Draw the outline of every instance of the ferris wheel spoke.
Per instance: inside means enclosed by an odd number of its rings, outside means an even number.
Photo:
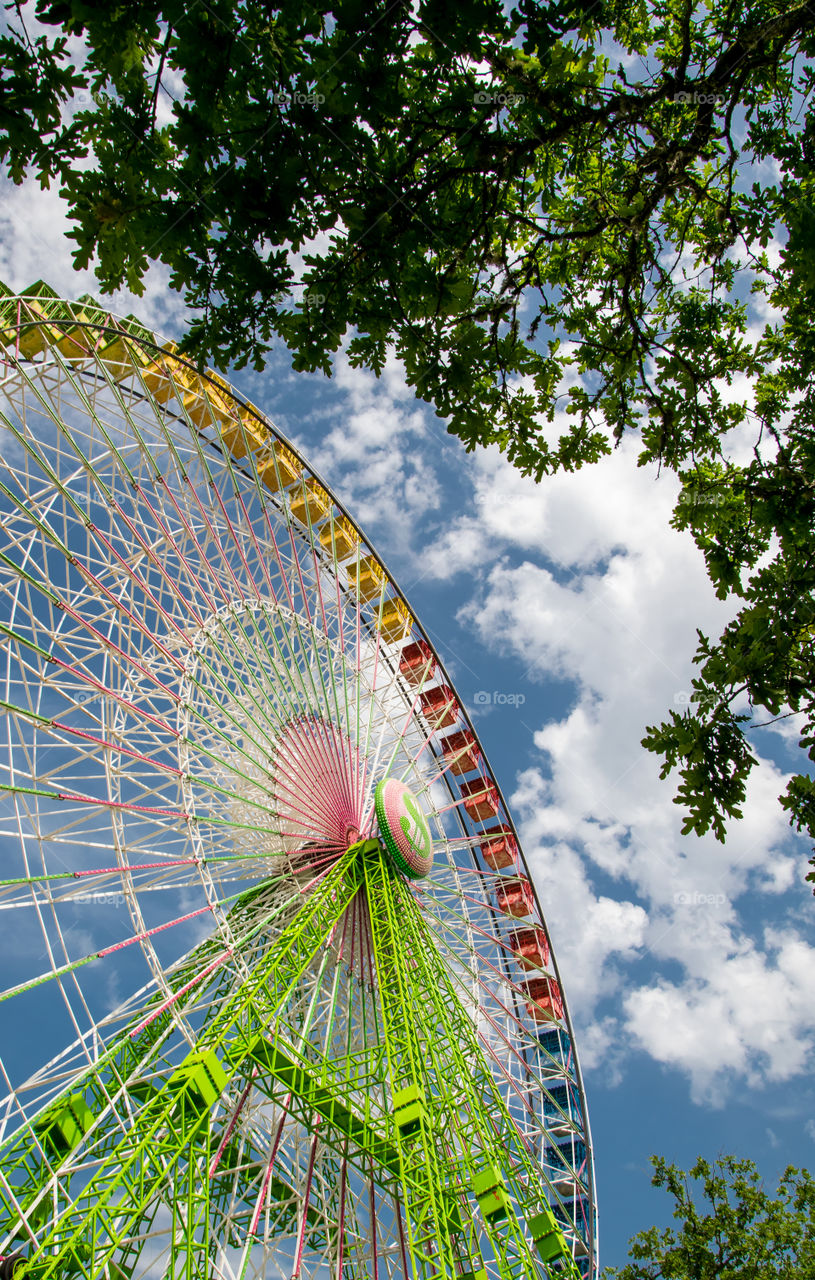
[[[476,947],[472,947],[473,953],[496,973],[505,976],[505,969],[499,969],[488,957],[497,953],[502,963],[512,961],[517,962],[518,953],[497,929],[489,930],[449,902],[435,899],[440,904],[435,910],[430,904],[430,894],[423,894],[422,899],[422,906],[429,924],[433,921],[439,925],[439,932],[435,935],[438,940],[453,938],[460,939],[463,932],[467,929],[486,944],[484,956],[478,953]],[[455,953],[456,947],[446,942],[450,949],[451,959]],[[459,897],[455,893],[454,901]],[[478,900],[468,898],[472,902]]]
[[[416,727],[417,711],[420,701],[421,692],[418,691],[406,711],[400,727],[395,734],[391,753],[383,767],[378,765],[379,747],[375,756],[374,773],[389,777],[394,763],[400,753],[404,754],[404,744],[410,730]],[[412,775],[418,764],[419,759],[429,744],[433,736],[432,731],[424,736],[417,750],[410,754],[405,761],[400,779],[404,781],[407,776]],[[427,782],[418,792],[428,790],[431,783]]]
[[[165,530],[165,536],[184,566],[188,577],[211,614],[217,612],[216,603],[200,573],[191,563],[192,551],[213,589],[220,595],[222,605],[229,605],[231,601],[218,575],[213,569],[196,533],[193,525],[175,496],[166,477],[162,476],[158,482],[173,508],[179,523],[181,536],[191,544],[191,551],[185,552],[175,536],[171,534],[168,520],[162,520],[142,490],[142,496],[145,506],[157,524]],[[183,478],[192,497],[196,496],[191,480],[185,472]]]
[[[38,468],[38,482],[44,475],[46,483],[43,487],[43,493],[47,492],[50,501],[57,495],[61,496],[72,509],[74,514],[84,521],[85,513],[80,504],[65,485],[60,475],[51,466],[43,454],[33,446],[30,436],[19,431],[11,419],[4,414],[0,414],[0,420],[24,451],[27,467],[30,462],[34,462]],[[47,536],[51,539],[51,532]],[[25,486],[21,485],[25,492]]]
[[[321,665],[319,660],[314,663],[309,663],[306,667],[309,677],[310,687],[310,694],[315,710],[319,710],[325,707],[328,703],[327,691]],[[293,613],[292,638],[296,638],[297,642],[304,653],[308,652],[308,647],[304,637],[304,631],[313,627],[309,614],[305,623],[300,619],[299,614]],[[294,561],[298,574],[302,573],[300,563],[295,550]],[[314,677],[314,671],[315,667],[317,672],[320,685],[319,689]]]
[[[237,495],[244,518],[248,536],[253,544],[258,557],[258,561],[262,568],[267,588],[273,600],[277,602],[278,598],[273,586],[269,575],[265,556],[257,541],[254,525],[250,519],[242,495],[239,490]],[[324,637],[328,639],[329,629],[327,620],[324,615]],[[299,635],[301,646],[305,652],[302,635]],[[339,707],[335,702],[335,710],[339,716]],[[289,594],[290,605],[294,603],[289,592]],[[273,541],[273,545],[277,553],[277,544]],[[290,653],[290,659],[294,656]],[[296,664],[299,672],[299,664]]]
[[[158,554],[157,547],[162,546],[161,542],[150,542],[135,522],[114,498],[110,502],[123,527],[129,531],[135,543],[142,551],[160,577],[162,588],[168,592],[172,600],[190,615],[196,627],[200,629],[204,624],[204,617],[195,609],[194,600],[182,591],[180,583],[173,580],[167,565]],[[170,529],[153,508],[142,487],[137,489],[142,503],[152,518],[164,544],[164,549],[177,556],[178,564],[183,570],[188,583],[203,601],[209,612],[214,612],[214,603],[183,551],[174,538]],[[99,533],[99,537],[118,559],[118,554],[109,540]],[[161,479],[167,488],[165,477]]]
[[[523,1039],[530,1039],[530,1032],[518,1015],[501,1000],[496,991],[496,980],[499,988],[506,988],[521,1000],[528,1001],[528,996],[517,983],[513,982],[504,971],[493,965],[483,955],[478,957],[479,965],[477,982],[482,995],[480,1003],[481,1012],[489,1018],[489,1005],[494,1004],[503,1016],[513,1024],[515,1034]],[[467,990],[456,970],[457,955],[455,951],[447,945],[445,934],[436,934],[436,941],[440,951],[449,953],[452,963],[451,968],[452,981],[461,987],[464,994]]]
[[[194,821],[199,825],[223,828],[234,825],[245,830],[272,835],[277,834],[277,828],[266,824],[241,823],[213,815],[192,813],[175,807],[141,804],[129,801],[122,801],[69,791],[58,791],[48,788],[30,787],[9,783],[0,783],[0,792],[14,796],[28,796],[44,798],[57,801],[68,806],[72,804],[113,812],[121,812],[149,818],[170,820],[172,826],[166,827],[168,831],[174,830],[177,820]],[[212,791],[229,794],[227,790],[210,783]],[[80,808],[72,811],[80,815],[85,811]],[[263,805],[258,802],[257,807],[264,810]]]
[[[374,694],[377,688],[377,680],[381,641],[381,631],[376,631],[370,679],[370,693],[367,722],[364,728],[361,741],[363,764],[362,790],[364,795],[368,776],[368,763],[371,750],[371,742],[376,704]],[[359,596],[356,601],[357,625],[357,668],[361,670],[361,652],[362,600]],[[367,828],[372,803],[371,799],[367,812],[363,812],[363,822]],[[378,755],[370,764],[371,773],[375,771],[378,760]],[[356,565],[358,582],[360,574],[360,561],[358,557]]]
[[[114,887],[121,886],[125,877],[132,881],[133,886],[146,892],[175,891],[194,882],[189,878],[201,861],[197,857],[167,858],[144,863],[130,862],[110,867],[86,868],[56,873],[23,876],[0,880],[0,909],[11,909],[28,906],[38,901],[42,903],[68,901],[80,894],[86,894],[89,882],[94,886],[91,891],[102,902],[107,902]],[[250,857],[233,854],[221,854],[214,851],[207,854],[207,861],[211,864],[244,868],[252,863]],[[40,900],[34,897],[38,888],[48,886],[47,895]],[[59,896],[60,885],[64,891],[64,897]]]
[[[1,626],[0,630],[12,641],[30,653],[37,654],[61,671],[81,689],[91,689],[102,698],[113,700],[132,713],[152,724],[170,737],[178,737],[178,731],[163,717],[153,714],[142,705],[138,707],[117,690],[96,678],[93,673],[45,651],[32,638],[9,626]],[[85,631],[99,646],[98,652],[110,653],[118,658],[131,662],[136,670],[154,683],[158,692],[174,705],[178,700],[178,696],[136,661],[122,648],[103,635],[97,628],[86,623]],[[29,670],[32,681],[39,679],[42,683],[42,667],[26,664],[19,654],[15,654],[21,683],[26,685],[25,672]],[[82,706],[77,697],[71,698],[71,686],[63,682],[62,691],[74,707]],[[79,623],[81,619],[68,605],[62,605],[63,617],[71,617]],[[55,627],[53,635],[66,644],[65,637]],[[58,604],[58,597],[54,594],[53,602]]]
[[[145,930],[88,954],[3,991],[0,995],[0,1002],[21,994],[52,980],[59,981],[64,977],[87,964],[104,958],[175,926],[186,923],[212,911],[212,906],[206,906]],[[237,894],[222,900],[222,905],[237,899],[241,895]]]
[[[242,540],[238,535],[230,519],[229,514],[217,482],[213,482],[212,490],[215,495],[220,511],[233,546],[237,554],[239,562],[245,573],[248,586],[252,595],[258,596],[258,584],[255,580],[250,566],[243,549]],[[244,602],[243,589],[237,576],[233,574],[233,580]]]
[[[292,556],[296,571],[306,616],[305,621],[313,629],[316,625],[309,606],[302,565],[300,557],[297,553],[293,528],[289,525],[289,536],[292,546]],[[317,694],[322,706],[329,707],[331,702],[322,669],[318,664],[321,687],[321,697]],[[335,701],[334,709],[339,717],[340,709],[336,701],[336,688],[332,678],[330,682]],[[315,573],[315,577],[321,608],[323,603],[319,580],[319,574]],[[328,631],[324,612],[323,619],[326,636]],[[299,617],[295,624],[299,634],[300,625]],[[329,673],[333,670],[329,666]]]
[[[218,655],[227,665],[233,678],[240,680],[249,697],[255,702],[256,708],[261,713],[261,708],[244,677],[239,676],[233,663],[224,649],[215,644]],[[195,544],[197,552],[202,559],[212,578],[220,588],[225,607],[232,608],[232,604],[227,594],[220,583],[220,576],[216,573],[196,539]],[[247,644],[251,647],[251,639],[245,627],[241,615],[233,615],[233,621],[238,628]],[[221,677],[220,682],[226,692],[231,692]],[[147,505],[159,523],[158,518],[148,502]],[[262,694],[267,697],[267,690],[260,685]],[[175,548],[181,558],[185,559],[179,549]],[[162,477],[163,483],[167,487],[166,477]],[[241,592],[244,603],[246,603],[246,598]],[[196,499],[200,505],[200,500],[196,494]],[[210,522],[209,529],[213,528]]]
[[[329,622],[325,597],[323,590],[323,572],[319,563],[313,528],[310,532],[309,561],[309,571],[316,587],[316,594],[319,605],[319,611],[323,633],[327,636],[331,633],[333,624]],[[343,720],[347,712],[347,705],[341,705],[338,690],[334,676],[334,665],[329,663],[328,672],[331,689],[331,701],[333,713],[339,721]]]

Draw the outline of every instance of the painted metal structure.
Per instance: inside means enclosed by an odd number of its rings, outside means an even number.
[[[596,1276],[596,1221],[588,1121],[573,1038],[546,930],[510,816],[465,709],[407,602],[362,532],[296,450],[217,374],[201,373],[132,318],[117,321],[89,297],[67,304],[40,282],[19,296],[0,292],[0,615],[4,744],[1,755],[4,1095],[0,1104],[0,1267],[8,1276],[97,1280],[402,1277],[495,1280]],[[29,1061],[31,1044],[71,1042],[44,1066]]]

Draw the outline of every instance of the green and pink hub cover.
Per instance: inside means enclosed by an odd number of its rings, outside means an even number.
[[[433,863],[433,851],[431,835],[427,819],[407,786],[396,778],[379,781],[375,794],[375,807],[381,839],[398,870],[410,878],[418,879],[427,875]]]

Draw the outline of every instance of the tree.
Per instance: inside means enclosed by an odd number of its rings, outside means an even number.
[[[536,477],[597,462],[628,432],[640,435],[640,462],[676,472],[682,485],[673,520],[699,544],[718,595],[738,602],[738,616],[717,640],[700,635],[692,704],[648,730],[643,743],[679,773],[686,830],[724,839],[727,820],[739,817],[754,759],[749,730],[768,718],[798,715],[800,747],[815,760],[815,443],[813,437],[815,250],[815,112],[812,107],[815,30],[808,4],[776,0],[520,0],[509,14],[500,0],[337,0],[329,6],[315,1],[29,0],[20,4],[1,48],[7,65],[2,153],[16,181],[28,172],[59,179],[73,214],[78,267],[95,259],[102,288],[139,287],[150,260],[161,259],[195,314],[184,345],[201,360],[260,364],[274,341],[289,345],[295,368],[330,372],[332,354],[347,340],[351,361],[379,372],[390,348],[403,360],[409,382],[469,448],[496,442],[519,469]],[[780,798],[792,824],[815,835],[815,783],[803,767]],[[85,37],[86,63],[70,67],[65,36]]]
[[[681,1224],[677,1230],[651,1228],[637,1234],[629,1244],[630,1261],[621,1268],[606,1268],[603,1280],[766,1280],[811,1280],[815,1275],[815,1183],[808,1172],[789,1167],[781,1178],[775,1199],[765,1192],[754,1163],[725,1156],[711,1164],[700,1158],[688,1174],[656,1157],[653,1185],[665,1188],[674,1198],[673,1216]]]

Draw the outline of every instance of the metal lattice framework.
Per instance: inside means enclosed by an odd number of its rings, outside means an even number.
[[[0,1138],[0,1276],[97,1280],[402,1277],[482,1280],[596,1276],[597,1259],[591,1151],[579,1065],[548,936],[510,817],[472,725],[427,637],[363,533],[290,444],[219,376],[198,371],[131,318],[116,321],[89,298],[66,304],[41,282],[17,297],[0,286],[0,611],[3,729],[0,778],[3,1044]],[[388,832],[376,784],[387,777],[391,797],[407,796],[403,828]],[[413,816],[433,845],[419,857],[408,843]]]

